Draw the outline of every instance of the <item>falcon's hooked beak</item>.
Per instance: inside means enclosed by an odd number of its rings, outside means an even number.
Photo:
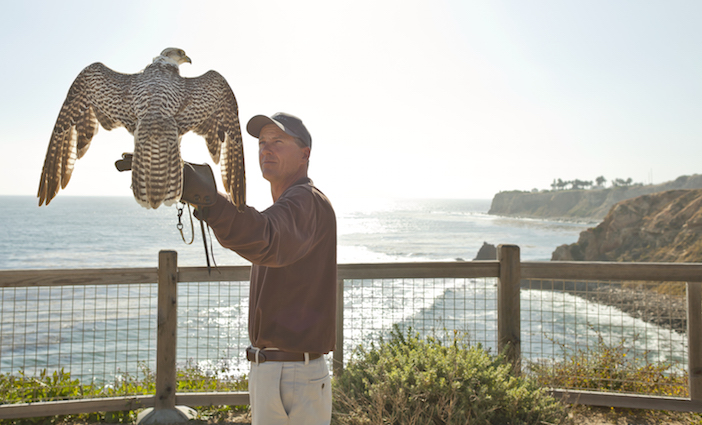
[[[183,50],[179,50],[177,53],[177,57],[176,60],[179,65],[184,63],[186,62],[192,64],[192,63],[191,59],[187,56]]]
[[[165,56],[176,63],[178,65],[182,64],[186,62],[192,64],[191,60],[185,53],[182,49],[174,48],[166,48],[161,54],[161,56]]]

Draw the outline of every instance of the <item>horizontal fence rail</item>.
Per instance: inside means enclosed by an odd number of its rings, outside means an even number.
[[[577,280],[611,280],[697,282],[702,278],[702,264],[696,263],[634,263],[612,262],[521,262],[521,278],[526,279],[554,279]]]
[[[689,395],[685,397],[607,393],[574,388],[551,390],[555,394],[572,402],[620,407],[702,411],[702,333],[701,296],[702,264],[660,263],[546,262],[520,262],[518,248],[509,254],[509,246],[502,246],[500,261],[352,264],[339,264],[338,269],[339,286],[337,348],[332,359],[335,373],[339,373],[356,345],[387,334],[389,327],[398,324],[426,334],[452,328],[465,331],[469,340],[500,351],[507,347],[518,347],[510,358],[525,371],[532,359],[543,355],[527,341],[529,335],[541,332],[543,326],[517,314],[540,308],[537,302],[563,305],[563,297],[575,296],[579,301],[572,305],[582,306],[584,294],[571,282],[577,282],[593,292],[617,286],[622,282],[687,282],[685,349],[686,371],[689,376]],[[240,356],[240,345],[247,344],[245,316],[240,307],[246,307],[250,266],[220,267],[209,274],[205,267],[178,267],[173,263],[171,274],[161,268],[82,269],[58,270],[0,270],[0,291],[15,291],[19,288],[39,291],[43,288],[112,288],[118,296],[133,287],[149,287],[164,279],[178,285],[175,305],[178,309],[178,346],[172,341],[168,350],[177,350],[201,368],[209,364],[216,379],[225,371],[240,370],[235,363],[223,365],[216,362]],[[165,406],[176,404],[197,405],[248,404],[248,394],[244,392],[222,392],[176,393],[174,385],[167,394],[125,396],[0,405],[0,419],[156,407],[155,399],[168,400]],[[132,302],[152,323],[150,344],[156,345],[156,323],[164,323],[156,309],[154,294],[149,289],[143,297],[151,297],[154,303]],[[198,329],[206,329],[212,341],[230,341],[225,347],[196,348],[206,336]],[[164,387],[174,379],[175,354],[165,373],[157,385]],[[0,366],[12,351],[3,328]],[[95,317],[77,318],[78,311],[63,312],[56,306],[57,314],[88,322]],[[10,298],[2,300],[3,323],[9,310]],[[533,290],[561,294],[550,301]],[[123,364],[119,370],[132,370],[136,365]],[[145,360],[152,369],[153,356]]]
[[[601,262],[521,262],[521,278],[530,279],[629,280],[695,282],[702,279],[702,263],[623,263]],[[0,287],[87,285],[151,283],[157,282],[158,268],[113,268],[14,270],[0,270]],[[338,264],[338,273],[339,279],[410,278],[461,277],[463,278],[498,277],[500,268],[498,261],[472,261],[464,262],[384,263],[356,264]],[[208,273],[207,267],[178,267],[178,282],[187,282],[249,281],[250,266],[223,266]]]

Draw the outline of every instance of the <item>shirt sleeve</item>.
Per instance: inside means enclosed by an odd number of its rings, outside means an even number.
[[[253,263],[269,267],[283,267],[295,262],[304,256],[314,246],[316,225],[314,198],[310,190],[303,185],[290,187],[270,208],[260,212],[248,205],[243,212],[238,212],[235,205],[225,196],[219,193],[217,203],[213,206],[207,221],[221,245],[236,252]]]

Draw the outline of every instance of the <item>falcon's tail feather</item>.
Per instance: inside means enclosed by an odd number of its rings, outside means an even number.
[[[246,204],[246,199],[243,149],[241,138],[241,134],[238,132],[234,139],[227,133],[222,148],[222,153],[220,161],[221,171],[224,189],[230,196],[232,201],[237,207],[238,211],[243,212]]]
[[[134,196],[138,203],[146,208],[158,208],[162,203],[168,206],[180,200],[182,188],[182,162],[180,156],[180,142],[176,123],[174,119],[162,116],[142,119],[134,133],[135,141],[135,148],[132,169],[132,188]],[[173,125],[163,125],[168,122]]]

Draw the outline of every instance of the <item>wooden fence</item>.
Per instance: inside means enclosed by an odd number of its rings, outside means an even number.
[[[520,262],[519,247],[512,245],[501,245],[498,249],[498,261],[354,264],[338,265],[338,292],[337,349],[333,355],[334,373],[341,373],[343,366],[343,287],[345,279],[425,278],[497,278],[498,351],[505,352],[515,364],[515,372],[519,372],[520,354],[520,280],[526,279],[666,281],[687,283],[687,318],[689,398],[646,396],[554,389],[551,393],[570,402],[590,405],[702,412],[702,282],[702,264],[693,263],[530,262]],[[171,411],[178,405],[200,406],[209,405],[244,405],[249,403],[247,392],[216,393],[176,393],[176,371],[175,367],[177,282],[248,281],[250,268],[246,266],[220,267],[218,272],[209,275],[205,267],[177,267],[177,254],[173,251],[160,251],[158,268],[34,270],[0,270],[0,287],[10,287],[158,283],[156,394],[152,395],[0,405],[0,419],[60,415],[106,411],[134,410],[149,407],[162,411]]]

